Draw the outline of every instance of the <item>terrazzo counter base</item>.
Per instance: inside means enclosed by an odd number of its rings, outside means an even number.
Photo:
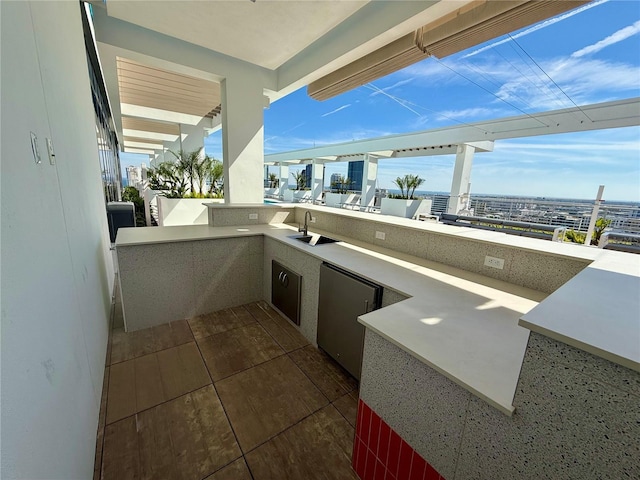
[[[151,322],[166,323],[165,311],[173,316],[172,320],[192,316],[196,306],[226,308],[216,304],[217,296],[231,302],[233,295],[214,295],[218,284],[231,293],[229,286],[220,283],[233,281],[243,285],[252,277],[260,277],[254,286],[268,298],[265,280],[270,273],[265,266],[265,241],[273,251],[269,256],[296,257],[301,265],[318,265],[324,260],[410,298],[365,315],[360,320],[412,355],[507,414],[512,412],[512,401],[527,340],[528,331],[517,325],[518,318],[546,295],[532,290],[409,256],[399,258],[349,243],[342,242],[314,247],[291,238],[298,233],[291,226],[279,224],[245,226],[215,227],[205,226],[121,229],[117,238],[126,329],[149,327]],[[310,289],[301,303],[308,319],[300,330],[312,343],[316,343],[317,307],[317,288],[309,276]],[[154,271],[147,271],[131,257],[136,253],[157,248],[167,250],[161,255],[144,254]],[[211,255],[196,277],[203,279],[198,283],[190,280],[191,268],[198,269],[205,251]],[[145,292],[145,283],[151,290],[146,301],[140,292]],[[147,307],[154,313],[140,321]],[[216,265],[221,266],[223,274],[214,273]],[[209,279],[206,273],[207,269],[214,269]],[[161,289],[153,288],[156,284],[165,285]],[[229,261],[220,260],[230,255]],[[205,298],[200,298],[205,287]]]
[[[356,428],[356,445],[360,441],[367,452],[379,452],[386,425],[395,432],[440,476],[449,480],[503,480],[552,478],[556,480],[568,480],[640,478],[640,447],[637,440],[640,436],[640,373],[631,370],[536,333],[530,335],[513,403],[515,410],[512,416],[503,415],[466,390],[367,328],[359,398],[380,418],[380,428],[359,416]],[[397,464],[387,460],[385,467],[398,469]],[[368,453],[374,464],[380,457]],[[375,478],[365,474],[363,480]],[[362,434],[364,428],[372,431]],[[366,473],[366,466],[359,466]]]

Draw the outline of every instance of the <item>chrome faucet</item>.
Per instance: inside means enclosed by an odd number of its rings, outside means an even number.
[[[298,232],[302,232],[304,236],[308,236],[308,230],[307,215],[310,221],[312,218],[312,216],[311,212],[307,210],[305,213],[304,225],[305,226],[301,227],[299,225]]]

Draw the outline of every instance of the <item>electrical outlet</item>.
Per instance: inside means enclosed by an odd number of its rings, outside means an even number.
[[[316,223],[316,217],[313,217],[312,215],[311,220],[310,222],[312,223]]]
[[[258,218],[258,214],[256,213],[250,213],[249,216],[249,220],[257,220]]]
[[[375,233],[375,237],[376,239],[385,240],[386,235],[385,232],[377,231]]]
[[[489,256],[485,256],[485,258],[484,265],[490,267],[502,270],[504,267],[504,259]]]

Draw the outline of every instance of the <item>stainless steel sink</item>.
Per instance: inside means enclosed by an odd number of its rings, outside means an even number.
[[[325,244],[334,243],[340,241],[335,239],[321,235],[317,234],[312,234],[310,235],[292,236],[291,238],[308,244],[314,246]]]

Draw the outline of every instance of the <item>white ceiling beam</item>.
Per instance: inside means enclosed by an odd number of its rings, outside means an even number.
[[[249,75],[263,84],[264,88],[276,90],[277,86],[277,75],[276,71],[266,69],[160,33],[108,16],[105,9],[94,9],[94,23],[98,43],[114,46],[118,55],[148,65],[207,80],[219,82],[225,78],[243,75]]]
[[[546,112],[461,125],[431,130],[324,146],[269,155],[265,155],[265,160],[278,162],[296,158],[315,158],[330,155],[345,155],[384,150],[407,150],[411,148],[435,148],[464,144],[476,144],[480,147],[489,145],[480,142],[490,142],[495,140],[615,128],[640,125],[640,97],[628,99]],[[429,155],[426,153],[415,156]]]

